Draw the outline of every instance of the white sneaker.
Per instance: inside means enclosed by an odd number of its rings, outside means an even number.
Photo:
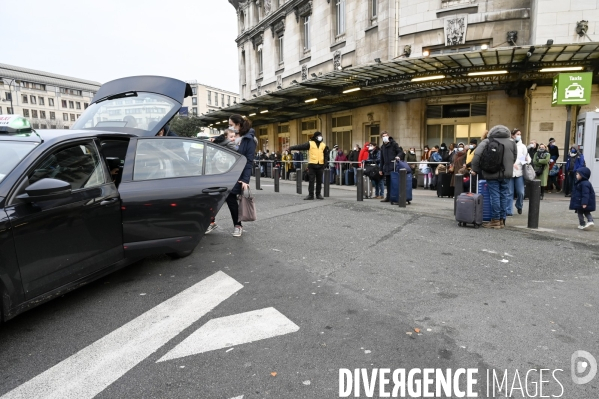
[[[578,229],[581,229],[582,230],[586,228],[586,225],[578,225]]]
[[[594,222],[588,222],[581,228],[586,229],[594,226]]]
[[[232,234],[234,237],[240,237],[242,234],[242,230],[243,232],[242,226],[235,226],[234,231]]]
[[[218,228],[218,225],[215,223],[211,223],[208,227],[205,233],[205,234],[209,234],[210,233],[214,230]]]

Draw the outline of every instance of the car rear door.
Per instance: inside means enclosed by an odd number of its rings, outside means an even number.
[[[135,138],[130,141],[123,171],[123,175],[119,190],[122,206],[124,248],[126,257],[146,256],[152,254],[188,251],[193,249],[200,241],[213,216],[215,216],[239,178],[246,162],[245,157],[219,146],[195,139],[175,137],[154,137],[150,138]]]

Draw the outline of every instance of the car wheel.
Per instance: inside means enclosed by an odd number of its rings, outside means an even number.
[[[172,259],[179,259],[184,258],[192,254],[194,250],[192,249],[193,250],[175,252],[166,254]]]

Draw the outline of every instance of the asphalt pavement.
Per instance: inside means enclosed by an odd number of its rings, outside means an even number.
[[[525,230],[527,213],[509,218],[507,229],[493,230],[458,227],[453,217],[453,199],[437,198],[433,191],[416,189],[412,203],[405,208],[371,199],[357,202],[355,188],[332,186],[330,198],[306,202],[307,184],[298,196],[294,182],[282,182],[276,194],[271,179],[262,179],[262,191],[254,190],[258,214],[257,222],[245,223],[242,238],[231,237],[232,226],[226,205],[216,218],[220,227],[205,237],[190,257],[173,261],[164,256],[148,258],[28,312],[0,327],[0,398],[27,397],[170,398],[340,398],[340,369],[362,369],[370,377],[375,369],[478,369],[477,397],[542,397],[533,393],[541,370],[546,370],[543,396],[589,399],[599,397],[599,376],[580,386],[571,378],[572,354],[581,349],[599,358],[598,280],[599,231],[578,231],[576,214],[567,210],[568,199],[549,193],[541,204],[541,230]],[[501,393],[488,393],[487,371],[508,377]],[[360,394],[351,397],[381,397],[378,383],[372,396],[361,386]]]

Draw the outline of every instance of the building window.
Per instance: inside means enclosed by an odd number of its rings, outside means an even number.
[[[74,109],[74,102],[72,101],[67,102],[69,103],[69,107],[70,109]]]
[[[28,82],[21,81],[19,84],[22,87],[32,89],[41,90],[45,90],[45,85]]]
[[[49,113],[50,117],[51,120],[55,120],[56,119],[55,116],[55,112],[51,112]]]
[[[197,105],[197,97],[193,97],[192,100],[192,105]]]
[[[310,39],[310,16],[306,16],[305,18],[304,16],[303,35],[303,45],[304,51],[306,51],[310,50],[311,46]]]
[[[81,103],[80,102],[76,102],[76,109],[81,109]]]
[[[335,17],[336,15],[336,35],[339,36],[345,33],[345,0],[335,0],[336,2]]]
[[[262,46],[261,44],[258,48],[257,53],[257,57],[258,73],[261,75],[263,72],[263,55]]]
[[[34,95],[30,96],[30,102],[31,104],[35,104],[37,103],[36,98],[36,96],[32,96]]]
[[[47,129],[47,125],[46,124],[42,124],[40,125],[41,129]]]
[[[32,128],[37,129],[41,128],[39,126],[39,124],[35,123],[34,123],[32,124]]]
[[[207,91],[208,103],[209,104],[211,105],[211,91]]]
[[[32,110],[31,112],[32,118],[33,118],[37,119],[38,117],[38,111],[36,110]]]
[[[39,105],[44,106],[45,104],[44,97],[38,97],[39,102],[38,100]]]
[[[336,117],[332,118],[332,140],[331,144],[335,144],[339,145],[339,149],[348,150],[351,148],[352,124],[352,115],[348,115],[344,116]]]
[[[76,120],[75,115],[76,114],[70,114],[70,119],[71,121],[75,121]]]
[[[26,95],[22,95],[22,103],[24,104],[28,104],[28,96]]]
[[[23,116],[26,117],[30,117],[30,114],[28,109],[23,109]]]
[[[282,35],[278,37],[277,46],[277,51],[278,61],[279,65],[284,63],[284,35],[283,37]]]
[[[61,100],[61,104],[63,108],[67,108],[67,101],[65,100]]]
[[[378,0],[371,0],[371,18],[376,18],[377,16],[377,12]]]
[[[51,129],[55,129],[58,127],[55,125],[51,125],[50,127]]]
[[[221,106],[225,106],[224,95],[225,94],[221,94]]]
[[[40,119],[45,119],[46,117],[46,112],[44,111],[40,111]]]
[[[2,109],[0,106],[0,115],[2,115]]]
[[[66,125],[62,127],[64,128],[62,129],[67,129],[68,131],[69,127],[70,126]]]
[[[60,92],[62,93],[75,95],[80,96],[82,96],[82,92],[81,90],[77,90],[64,88],[60,88]]]
[[[84,109],[87,109],[89,105],[88,103],[84,103]]]
[[[53,98],[49,98],[48,100],[49,106],[54,106],[54,100]]]
[[[5,100],[9,101],[13,98],[12,97],[11,93],[7,92],[5,92]]]
[[[215,93],[215,106],[218,106],[219,105],[219,101],[217,100],[219,100],[218,93]]]
[[[192,110],[193,115],[197,115],[198,114],[198,110],[197,107],[193,107]]]
[[[442,0],[441,3],[441,8],[447,8],[455,6],[462,4],[467,4],[473,2],[470,0]]]
[[[63,121],[68,121],[69,119],[68,115],[67,113],[63,113]]]
[[[227,96],[227,106],[230,106],[230,102],[231,96]]]
[[[192,87],[192,95],[195,95],[193,96],[197,95],[197,87]]]
[[[14,113],[13,108],[9,107],[7,107],[7,114],[12,114]]]

